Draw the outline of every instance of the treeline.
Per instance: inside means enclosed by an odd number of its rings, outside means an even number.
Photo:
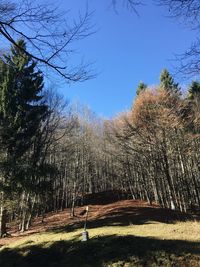
[[[6,222],[18,221],[20,231],[28,229],[33,218],[40,216],[43,222],[46,212],[71,208],[71,216],[75,215],[75,206],[84,204],[86,194],[110,190],[120,192],[119,198],[123,196],[146,200],[151,204],[154,200],[163,207],[175,209],[185,212],[192,209],[198,209],[200,205],[199,150],[200,110],[199,106],[200,92],[200,84],[196,81],[192,83],[187,92],[183,95],[179,86],[166,69],[162,72],[159,87],[150,89],[144,82],[139,84],[136,97],[130,111],[122,114],[111,120],[103,120],[98,118],[89,110],[80,106],[77,108],[71,107],[53,90],[45,90],[43,74],[38,69],[37,63],[25,53],[26,45],[23,41],[19,41],[0,61],[0,172],[0,236],[6,235]]]
[[[189,210],[199,209],[200,205],[199,148],[199,133],[200,111],[199,107],[200,93],[200,84],[196,81],[192,83],[186,96],[182,96],[180,89],[166,70],[161,75],[161,82],[159,87],[154,89],[139,85],[139,93],[135,100],[131,111],[123,115],[111,122],[111,133],[112,139],[122,163],[124,167],[124,176],[129,184],[129,188],[133,198],[147,199],[150,202],[155,201],[163,207],[179,210],[185,212]]]

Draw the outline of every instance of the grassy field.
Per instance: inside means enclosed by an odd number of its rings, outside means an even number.
[[[82,228],[76,227],[70,227],[74,224],[54,228],[36,234],[32,234],[10,243],[1,247],[0,252],[0,266],[5,267],[18,266],[22,267],[65,266],[92,266],[96,267],[101,266],[138,266],[156,266],[171,266],[184,267],[182,266],[195,267],[200,266],[200,223],[191,221],[168,223],[148,220],[142,223],[132,224],[130,222],[125,225],[114,221],[113,225],[105,226],[94,226],[90,225],[88,230],[90,238],[89,242],[81,242],[81,236]]]

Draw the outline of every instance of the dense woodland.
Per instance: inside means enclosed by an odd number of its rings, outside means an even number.
[[[99,118],[87,108],[70,106],[54,89],[46,90],[43,75],[37,66],[37,62],[24,52],[26,48],[25,42],[21,40],[0,60],[0,172],[0,235],[4,236],[6,232],[6,223],[16,220],[19,224],[19,230],[24,231],[28,229],[34,217],[40,216],[43,221],[47,212],[70,208],[72,217],[75,213],[75,206],[85,204],[85,194],[106,191],[117,191],[121,197],[146,200],[150,203],[155,202],[163,207],[179,210],[183,212],[200,209],[200,164],[199,160],[200,138],[200,109],[199,105],[200,91],[200,85],[199,81],[193,81],[184,93],[167,70],[163,70],[160,77],[160,84],[153,89],[142,82],[138,85],[136,97],[130,110],[119,115],[109,120]]]

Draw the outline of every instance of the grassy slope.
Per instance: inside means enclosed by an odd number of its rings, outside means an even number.
[[[145,221],[135,224],[128,223],[126,225],[117,220],[113,220],[113,225],[107,226],[96,226],[96,224],[90,224],[89,234],[90,238],[89,242],[81,242],[81,233],[82,229],[75,227],[59,227],[55,229],[50,229],[45,232],[30,235],[5,246],[0,249],[0,267],[17,266],[23,267],[42,266],[92,266],[96,267],[101,266],[175,266],[186,266],[190,267],[195,266],[200,266],[200,223],[188,221],[186,222],[166,223],[157,221]],[[110,205],[108,211],[113,214],[116,210],[115,206],[112,210]],[[127,218],[127,213],[124,218]]]

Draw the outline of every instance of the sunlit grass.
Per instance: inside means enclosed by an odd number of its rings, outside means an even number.
[[[81,242],[83,229],[78,229],[70,232],[64,231],[63,228],[52,231],[35,234],[25,237],[0,249],[0,267],[15,266],[56,266],[57,262],[59,266],[110,266],[114,267],[121,266],[178,266],[180,260],[182,266],[199,266],[200,257],[199,253],[200,231],[200,222],[181,222],[172,224],[168,224],[155,222],[149,222],[141,225],[117,226],[107,226],[90,229],[88,229],[90,240],[87,242]]]
[[[172,224],[168,224],[155,222],[148,222],[150,223],[140,225],[118,226],[99,227],[92,229],[88,229],[90,239],[92,238],[110,235],[125,236],[129,235],[145,237],[154,237],[162,240],[166,239],[194,241],[200,241],[200,222],[181,222]],[[30,246],[31,245],[41,245],[44,243],[52,243],[56,241],[67,240],[65,241],[81,240],[81,234],[84,229],[80,229],[70,232],[52,232],[45,232],[37,234],[32,235],[19,240],[6,246],[10,248]],[[1,250],[6,247],[5,246],[1,248]]]
[[[125,236],[130,235],[146,237],[153,237],[163,239],[185,240],[192,241],[200,241],[200,223],[196,222],[183,222],[172,224],[167,224],[154,222],[150,222],[152,223],[141,225],[132,225],[124,227],[124,226],[105,227],[101,227],[93,229],[88,229],[90,237],[91,238],[110,235]],[[23,238],[17,241],[6,246],[10,248],[30,246],[31,245],[41,245],[44,243],[52,243],[56,241],[66,240],[68,241],[77,240],[81,240],[82,228],[72,232],[60,232],[62,233],[47,232],[36,234]],[[5,246],[1,248],[2,250]]]

